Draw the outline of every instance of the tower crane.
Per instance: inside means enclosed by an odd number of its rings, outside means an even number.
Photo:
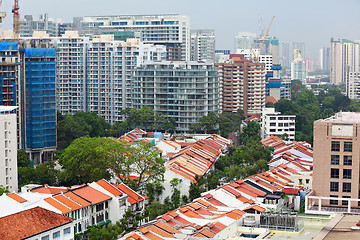
[[[14,3],[12,11],[13,15],[13,31],[14,37],[15,39],[19,39],[19,29],[20,21],[19,8],[19,4],[18,0],[14,0]]]
[[[273,21],[275,17],[276,16],[273,16],[270,22],[269,26],[262,42],[259,50],[259,56],[261,53],[261,51],[266,40],[269,33],[269,31],[272,25]],[[259,59],[259,57],[256,57],[254,52],[255,60],[257,63]]]
[[[3,18],[7,17],[6,16],[6,12],[0,12],[0,23],[2,23]],[[2,0],[0,0],[0,8],[2,5]]]

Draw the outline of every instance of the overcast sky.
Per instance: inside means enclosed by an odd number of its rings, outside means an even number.
[[[245,31],[259,33],[259,15],[263,21],[263,27],[267,28],[273,15],[276,16],[270,31],[270,35],[278,37],[281,42],[306,42],[306,55],[317,59],[319,50],[323,46],[328,47],[330,38],[344,38],[352,40],[360,39],[360,0],[255,0],[153,0],[134,0],[130,1],[116,0],[19,0],[21,19],[26,15],[32,15],[37,17],[41,14],[48,13],[50,18],[60,18],[65,22],[72,21],[73,16],[109,15],[177,13],[190,16],[192,29],[215,29],[216,33],[217,49],[234,49],[234,38],[237,33]],[[13,0],[3,0],[3,8],[8,14],[3,24],[3,29],[12,29],[11,7]]]

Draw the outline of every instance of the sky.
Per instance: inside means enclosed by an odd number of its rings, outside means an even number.
[[[330,37],[337,39],[343,38],[351,40],[360,40],[360,0],[260,0],[161,0],[135,0],[129,1],[114,0],[19,0],[21,20],[25,14],[37,17],[41,14],[48,13],[50,18],[61,19],[65,22],[72,22],[72,17],[100,15],[161,14],[172,13],[190,16],[191,29],[214,29],[216,36],[216,49],[234,49],[234,38],[238,32],[253,32],[258,34],[260,30],[259,23],[259,15],[262,20],[262,28],[267,29],[272,17],[276,16],[268,34],[279,38],[280,42],[305,42],[307,57],[318,58],[320,47],[330,47]],[[12,18],[11,7],[14,1],[4,0],[1,9],[6,11],[8,16],[3,21],[3,29],[12,29]]]

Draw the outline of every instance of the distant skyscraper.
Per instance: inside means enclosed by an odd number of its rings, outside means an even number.
[[[57,23],[53,20],[48,18],[48,14],[47,13],[43,15],[40,15],[39,19],[35,19],[32,15],[26,15],[24,16],[24,20],[20,22],[20,26],[19,31],[21,37],[30,37],[32,36],[34,31],[44,31],[52,37],[58,36],[57,35],[58,30],[57,27]]]
[[[331,64],[330,75],[330,81],[335,84],[345,83],[349,72],[359,72],[360,68],[360,46],[359,42],[356,42],[344,39],[335,41],[336,40],[331,39],[330,55],[331,59],[330,64]]]
[[[330,71],[330,48],[321,48],[320,51],[320,69],[324,71]]]
[[[193,61],[205,61],[214,62],[215,60],[215,34],[214,30],[191,30],[190,52],[190,60]]]
[[[239,32],[237,36],[235,38],[235,53],[237,49],[248,49],[252,48],[254,43],[254,39],[256,38],[256,34],[255,33],[247,32]]]
[[[305,47],[305,43],[303,42],[292,42],[292,52],[294,49],[298,49],[300,51],[302,59],[306,59]]]
[[[229,59],[230,55],[230,50],[215,50],[215,62],[219,62],[224,61]]]
[[[282,43],[280,44],[279,55],[279,61],[281,65],[287,68],[291,66],[291,54],[290,43]]]
[[[306,62],[303,60],[301,52],[299,49],[294,49],[293,52],[293,60],[291,64],[291,80],[299,80],[305,84],[307,72],[306,66]]]
[[[139,67],[135,69],[133,80],[133,107],[139,109],[145,105],[151,107],[156,112],[160,113],[167,118],[175,118],[177,125],[176,129],[179,131],[188,131],[190,124],[198,122],[199,118],[211,112],[218,113],[219,105],[219,86],[217,70],[212,63],[196,62],[175,62],[164,61],[160,62],[145,62]]]
[[[80,34],[98,34],[111,31],[126,31],[139,33],[141,41],[148,44],[165,45],[167,49],[167,60],[179,61],[180,60],[185,61],[190,60],[190,18],[187,16],[175,14],[165,14],[163,15],[130,15],[108,16],[89,16],[83,17],[80,21],[77,19],[76,27],[79,23],[79,28]]]

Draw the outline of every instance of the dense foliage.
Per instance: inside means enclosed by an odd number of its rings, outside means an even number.
[[[228,137],[230,132],[239,131],[241,123],[245,118],[241,109],[239,109],[236,113],[228,112],[218,115],[217,116],[215,112],[211,112],[207,115],[202,116],[197,123],[192,123],[189,128],[189,132],[198,133],[215,133],[219,134],[224,137]]]
[[[283,114],[289,114],[296,115],[296,140],[306,141],[312,144],[313,138],[313,122],[316,120],[326,118],[340,111],[360,111],[360,105],[358,101],[352,100],[342,94],[340,89],[335,86],[329,86],[320,91],[319,95],[314,95],[313,91],[306,89],[299,80],[294,80],[292,87],[292,100],[281,99],[274,104],[275,109]]]

